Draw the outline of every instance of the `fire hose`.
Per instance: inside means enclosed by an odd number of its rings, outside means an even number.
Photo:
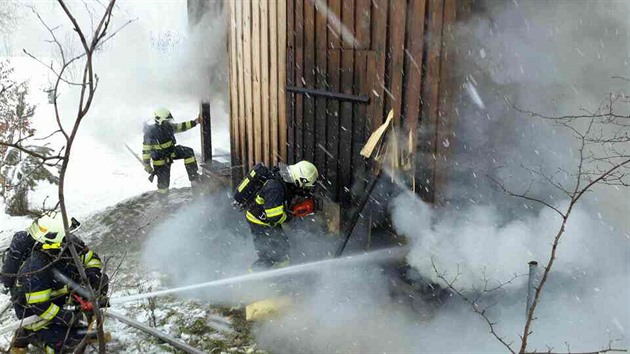
[[[127,303],[149,298],[204,288],[216,287],[256,281],[269,280],[285,276],[307,273],[312,273],[327,267],[350,266],[354,266],[369,263],[377,263],[387,261],[402,259],[406,256],[409,250],[407,247],[396,247],[349,256],[306,263],[255,273],[249,273],[229,278],[221,279],[197,284],[139,294],[118,297],[109,299],[110,306],[120,304]],[[38,316],[35,315],[16,321],[0,328],[0,335],[35,322],[40,319]],[[86,291],[77,284],[73,282],[67,282],[69,287],[79,293]]]

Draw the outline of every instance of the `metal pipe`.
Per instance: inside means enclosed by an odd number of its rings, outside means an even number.
[[[538,285],[538,265],[537,261],[531,261],[527,264],[529,264],[529,276],[527,293],[526,312],[526,317],[529,316],[529,312],[534,300],[536,289]]]
[[[194,354],[203,354],[204,352],[197,349],[179,340],[165,334],[137,321],[136,321],[111,310],[108,310],[105,314],[109,317],[113,318],[128,325],[147,333],[160,339],[168,343],[174,347],[183,351],[187,353]]]
[[[287,86],[286,88],[287,92],[302,94],[313,96],[323,97],[327,98],[336,99],[340,101],[346,101],[363,103],[367,104],[370,100],[370,96],[361,96],[329,91],[322,90],[316,89],[312,89],[303,87]]]

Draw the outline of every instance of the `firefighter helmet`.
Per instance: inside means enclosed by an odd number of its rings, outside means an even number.
[[[164,108],[159,108],[155,110],[154,115],[155,122],[159,125],[161,125],[164,121],[173,119],[173,117],[171,113],[168,109]]]
[[[49,249],[61,248],[61,245],[66,235],[61,212],[57,211],[52,211],[35,220],[29,228],[28,231],[31,236],[36,241],[42,244],[42,248]],[[80,223],[76,219],[72,218],[71,220],[70,231],[76,231],[80,227]]]
[[[315,165],[308,161],[303,160],[295,164],[286,166],[286,174],[288,178],[284,178],[288,182],[293,183],[297,186],[301,188],[313,188],[318,177],[318,171]]]

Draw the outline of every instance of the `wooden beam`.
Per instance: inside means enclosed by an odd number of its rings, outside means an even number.
[[[327,101],[327,133],[326,150],[330,155],[328,159],[326,170],[327,181],[325,185],[329,196],[336,202],[339,197],[339,177],[340,163],[339,159],[340,153],[340,120],[341,116],[340,107],[340,101],[331,99]],[[340,91],[341,63],[341,49],[333,49],[328,51],[328,84],[331,90],[336,91]]]
[[[371,88],[366,86],[369,81],[367,74],[367,62],[368,50],[371,42],[370,33],[371,5],[371,0],[355,0],[355,23],[354,30],[356,41],[356,47],[354,69],[354,81],[353,83],[355,94],[360,95],[369,95]],[[366,136],[370,125],[367,117],[368,106],[360,104],[353,104],[353,117],[353,161],[352,163],[355,180],[355,184],[366,180],[367,165],[366,161],[359,153],[367,139]]]
[[[339,154],[340,148],[339,144],[340,124],[340,105],[338,100],[327,100],[327,134],[326,149],[330,155],[328,161],[326,169],[326,173],[328,180],[324,186],[326,187],[328,196],[334,201],[339,201]],[[332,26],[328,26],[327,42],[328,44],[327,57],[327,78],[329,89],[334,92],[340,92],[341,62],[341,41],[340,34],[335,31]],[[334,18],[341,20],[341,0],[328,0],[329,15]]]
[[[371,129],[373,130],[380,126],[384,121],[384,101],[385,73],[387,29],[388,0],[372,0],[371,25],[371,47],[376,53],[376,58],[373,85],[370,91],[371,98],[370,109],[372,120]]]
[[[386,103],[386,112],[390,109],[394,109],[394,127],[399,128],[401,119],[403,95],[402,93],[403,73],[404,51],[406,8],[406,0],[390,0],[388,35],[388,46],[387,50],[388,54],[387,69],[388,76],[387,85],[390,92],[385,95]]]
[[[253,103],[254,141],[253,139],[255,163],[263,161],[263,156],[262,152],[263,146],[263,138],[261,109],[262,107],[261,96],[262,92],[261,87],[261,65],[260,42],[261,38],[260,15],[260,4],[261,0],[252,0],[252,59]]]
[[[304,76],[304,2],[310,0],[295,0],[295,64],[294,62],[295,70],[294,85],[300,87],[305,87]],[[304,112],[303,108],[304,104],[304,98],[300,95],[293,95],[295,102],[294,123],[295,121],[295,156],[294,158],[296,162],[302,160],[304,157],[304,120],[303,122]]]
[[[204,164],[212,162],[212,136],[211,121],[210,102],[203,102],[200,104],[201,126],[202,154],[202,161]]]
[[[407,146],[409,163],[411,164],[411,172],[409,178],[409,184],[411,189],[415,191],[415,157],[417,153],[417,143],[418,139],[417,132],[418,124],[421,118],[420,111],[420,98],[422,79],[423,47],[426,0],[411,0],[408,7],[407,16],[407,26],[406,51],[404,72],[407,80],[405,87],[405,104],[402,111],[404,117],[406,129],[405,130]]]
[[[237,49],[238,45],[237,38],[236,3],[231,1],[228,5],[228,19],[229,17],[228,28],[229,33],[228,42],[228,54],[230,59],[229,66],[230,107],[230,134],[231,166],[238,166],[242,164],[241,159],[241,147],[239,143],[239,101],[238,78],[238,60]],[[236,185],[242,176],[239,169],[232,169],[232,186]],[[204,146],[203,141],[204,135],[202,132],[202,146]],[[240,23],[237,24],[240,28]]]
[[[304,3],[304,69],[303,74],[304,82],[306,87],[315,87],[315,8],[312,0],[306,0]],[[315,99],[311,96],[306,95],[304,99],[304,159],[313,162],[315,161],[314,154],[315,144],[316,140],[315,135]]]
[[[315,5],[315,59],[316,63],[315,70],[315,79],[317,88],[323,90],[327,90],[327,23],[328,9],[326,0],[322,0]],[[315,147],[315,158],[314,163],[321,172],[322,180],[327,181],[328,179],[326,167],[327,159],[326,143],[327,139],[327,131],[326,98],[315,96]]]
[[[425,60],[426,72],[422,92],[422,120],[420,126],[420,135],[417,140],[420,145],[418,149],[419,155],[416,159],[416,181],[420,187],[416,190],[424,200],[434,202],[435,183],[434,176],[436,156],[436,130],[438,117],[440,66],[440,59],[443,7],[443,0],[428,0],[427,32],[425,36],[428,48]]]
[[[295,78],[296,58],[296,45],[295,8],[296,0],[287,0],[287,28],[286,32],[287,44],[287,62],[283,64],[286,68],[286,86],[292,86],[297,85]],[[283,91],[286,96],[287,108],[287,155],[286,162],[290,164],[295,163],[296,145],[296,100],[295,95],[288,94],[286,91]]]
[[[279,157],[283,162],[287,162],[287,133],[288,129],[287,116],[287,97],[285,87],[287,84],[287,23],[288,19],[287,15],[287,0],[279,0],[277,3],[277,10],[278,52],[278,105],[279,143]],[[293,15],[291,14],[288,16],[292,19]],[[290,0],[288,2],[293,2]]]
[[[271,145],[270,138],[271,134],[270,113],[270,95],[269,78],[270,74],[269,61],[270,44],[269,37],[270,28],[269,27],[269,0],[259,0],[260,10],[260,72],[261,92],[260,97],[261,101],[262,139],[262,159],[267,166],[270,166],[271,156]],[[277,128],[277,121],[275,128]]]
[[[278,29],[278,16],[277,9],[278,5],[283,6],[276,1],[269,1],[269,47],[270,51],[269,72],[269,99],[270,109],[269,113],[270,119],[270,145],[271,150],[270,163],[276,165],[280,157],[278,142],[278,133],[280,128],[279,124],[278,101],[280,87],[278,86],[279,73],[278,58],[279,60],[278,47],[279,37],[281,32]],[[287,36],[283,32],[282,35]]]
[[[367,166],[366,161],[359,153],[366,141],[366,105],[362,104],[353,104],[352,143],[352,169],[355,183],[368,180],[365,175]],[[354,61],[354,79],[353,86],[356,94],[362,94],[367,91],[365,88],[367,69],[367,55],[365,51],[356,51]]]
[[[243,1],[241,5],[243,9],[243,54],[244,70],[245,112],[247,132],[247,169],[251,168],[255,164],[254,147],[254,128],[253,105],[252,84],[253,86],[252,69],[252,13],[252,2],[248,1]]]
[[[342,102],[340,112],[340,151],[339,155],[340,165],[339,180],[341,193],[340,197],[342,207],[349,207],[351,200],[351,196],[350,192],[353,173],[352,172],[352,156],[353,115],[352,103],[347,102]],[[354,62],[354,48],[348,48],[349,44],[354,42],[353,34],[348,33],[342,36],[343,47],[348,49],[343,49],[341,53],[341,92],[348,94],[353,94]],[[354,0],[344,0],[342,3],[341,16],[343,25],[348,29],[354,29]]]
[[[453,94],[450,90],[456,86],[452,73],[453,71],[452,47],[454,32],[453,27],[455,23],[457,14],[457,0],[444,0],[442,40],[441,54],[439,103],[438,118],[436,136],[436,166],[434,172],[435,190],[434,203],[439,204],[444,203],[445,187],[447,183],[448,172],[450,168],[448,159],[455,139],[454,128],[456,117],[452,108],[453,104]]]
[[[370,50],[371,38],[370,34],[371,24],[371,13],[372,7],[371,0],[356,0],[355,11],[355,23],[356,45],[356,49],[361,50]]]

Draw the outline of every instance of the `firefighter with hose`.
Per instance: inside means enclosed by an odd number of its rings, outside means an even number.
[[[280,164],[276,167],[270,168],[258,163],[248,174],[238,186],[234,194],[235,203],[246,210],[246,216],[252,235],[258,258],[251,266],[252,271],[283,267],[289,264],[290,260],[289,252],[290,248],[288,239],[281,226],[293,217],[301,217],[311,214],[315,211],[315,202],[311,192],[315,185],[319,174],[315,165],[308,161],[301,161],[292,165]]]
[[[66,235],[61,213],[53,211],[36,220],[27,231],[34,241],[32,248],[22,262],[16,276],[12,291],[16,316],[21,320],[33,315],[38,316],[38,320],[18,329],[9,353],[26,353],[29,344],[39,347],[47,353],[61,353],[75,348],[87,334],[87,323],[81,323],[82,313],[89,315],[93,310],[93,304],[70,290],[68,284],[69,280],[77,284],[82,284],[81,276],[73,259],[69,248],[71,244],[76,250],[90,285],[99,300],[105,298],[108,288],[108,279],[106,274],[102,272],[102,262],[98,256],[75,237]]]

